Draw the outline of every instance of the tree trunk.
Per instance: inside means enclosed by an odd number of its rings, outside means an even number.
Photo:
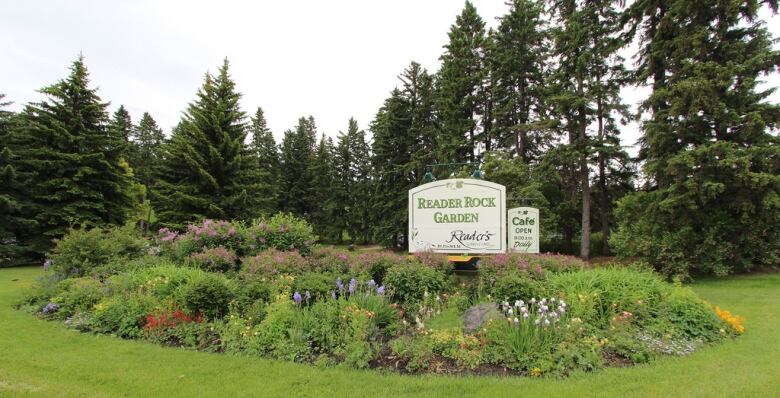
[[[604,111],[603,100],[600,95],[597,101],[598,129],[598,137],[600,144],[600,148],[598,156],[599,187],[600,189],[600,208],[602,240],[602,255],[608,255],[610,252],[608,240],[610,231],[609,224],[609,204],[606,180],[606,156],[604,152],[605,134],[604,121]]]
[[[578,141],[580,153],[580,179],[582,195],[582,216],[580,257],[584,260],[588,260],[590,256],[590,197],[590,193],[587,145],[586,127],[586,118],[584,106],[581,106],[578,112],[578,131],[579,129]],[[583,82],[582,77],[578,77],[577,82],[577,90],[579,95],[584,97]]]

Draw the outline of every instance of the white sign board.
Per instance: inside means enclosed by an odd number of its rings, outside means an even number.
[[[442,253],[504,253],[506,249],[506,191],[504,186],[494,183],[476,179],[448,179],[428,183],[409,190],[409,249],[411,253],[428,251]]]
[[[508,210],[508,217],[507,215],[509,234],[509,250],[513,252],[530,253],[539,253],[539,209],[528,207],[520,207]]]

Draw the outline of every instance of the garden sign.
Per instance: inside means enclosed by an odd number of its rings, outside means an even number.
[[[409,249],[410,253],[428,251],[442,253],[505,253],[507,237],[506,208],[506,191],[503,185],[476,179],[446,179],[425,184],[409,190]]]
[[[539,209],[528,207],[519,207],[508,210],[509,234],[509,250],[514,252],[529,253],[539,253]]]

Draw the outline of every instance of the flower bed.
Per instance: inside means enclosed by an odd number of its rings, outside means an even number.
[[[533,376],[562,375],[574,371],[647,362],[666,355],[688,355],[699,348],[745,332],[744,319],[702,301],[687,288],[667,283],[651,271],[638,266],[591,269],[578,259],[556,255],[500,255],[482,260],[476,279],[451,276],[444,256],[428,253],[412,258],[387,252],[357,253],[321,247],[293,250],[308,239],[302,221],[285,218],[288,229],[259,222],[250,227],[209,220],[180,233],[164,230],[153,240],[139,245],[138,238],[116,240],[131,243],[133,248],[148,246],[147,254],[103,244],[98,261],[76,258],[75,250],[55,249],[47,276],[19,305],[43,318],[61,321],[74,329],[208,351],[261,356],[322,365],[342,364],[356,368],[387,368],[403,372],[510,374]],[[79,239],[116,239],[117,231],[87,235],[78,230]],[[78,273],[55,272],[60,261],[78,265]],[[295,229],[297,235],[289,239],[277,234]],[[266,231],[265,246],[260,247],[259,231]],[[271,244],[271,229],[282,244]],[[65,238],[62,243],[70,246],[75,239]]]

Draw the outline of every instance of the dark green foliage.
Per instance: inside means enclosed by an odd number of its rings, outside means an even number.
[[[130,165],[137,180],[149,189],[153,188],[156,180],[156,173],[160,165],[162,158],[161,148],[165,140],[164,134],[150,114],[145,112],[142,117],[137,127],[132,131],[131,154],[129,161]]]
[[[88,73],[81,56],[72,65],[69,77],[41,90],[47,98],[40,102],[27,105],[8,140],[13,153],[15,170],[25,188],[22,202],[26,208],[25,217],[37,226],[18,240],[40,255],[51,247],[51,240],[63,236],[68,228],[75,225],[96,226],[122,223],[133,204],[129,193],[131,180],[130,171],[121,159],[124,141],[114,130],[108,127],[107,104],[102,103],[95,90],[89,87]]]
[[[315,231],[323,242],[341,242],[343,230],[338,225],[338,205],[335,195],[339,187],[336,173],[335,150],[332,139],[323,134],[317,147],[311,168],[311,174],[314,178],[313,183],[313,198],[311,218]]]
[[[14,115],[4,109],[9,103],[3,101],[5,95],[0,93],[0,140],[3,144],[0,150],[0,266],[17,262],[27,255],[30,249],[24,240],[37,224],[29,215],[29,200],[26,196],[22,182],[25,176],[20,175],[15,164],[17,158],[14,154],[11,144],[11,132]]]
[[[366,243],[370,242],[371,198],[370,184],[371,162],[370,147],[366,140],[365,132],[359,129],[356,119],[350,118],[346,135],[342,131],[339,135],[334,158],[335,184],[333,191],[333,195],[336,206],[334,217],[330,221],[339,231],[346,231],[351,241],[359,243]]]
[[[60,278],[85,276],[94,274],[103,267],[112,262],[130,260],[142,256],[148,248],[148,242],[140,237],[135,229],[130,226],[104,229],[99,227],[90,229],[80,228],[70,230],[64,237],[57,241],[49,256],[50,261],[49,270]]]
[[[374,155],[372,160],[374,173],[372,194],[373,226],[373,235],[376,241],[390,247],[405,247],[407,243],[407,224],[408,220],[407,191],[422,182],[426,164],[434,163],[436,148],[435,126],[433,114],[433,77],[415,61],[400,76],[403,85],[403,89],[395,89],[378,112],[371,126],[373,137],[372,151]]]
[[[280,167],[279,152],[272,133],[268,126],[262,108],[258,108],[254,116],[251,119],[251,124],[249,128],[252,135],[250,145],[251,152],[255,159],[258,174],[263,190],[267,193],[259,205],[262,214],[272,214],[277,208],[280,193],[279,178],[281,172]]]
[[[127,161],[133,156],[130,144],[130,139],[135,129],[130,114],[123,105],[120,105],[110,122],[108,128],[116,138],[117,142],[121,144],[120,155],[123,158]]]
[[[279,180],[280,188],[280,210],[292,213],[300,217],[309,218],[315,207],[314,198],[316,193],[314,189],[315,179],[312,167],[315,158],[316,134],[316,127],[314,119],[310,115],[309,119],[301,117],[295,129],[286,131],[281,145],[281,171]]]
[[[544,292],[539,283],[533,279],[526,273],[514,271],[497,277],[492,287],[487,292],[496,300],[506,300],[510,302],[521,299],[527,299],[530,297],[538,297],[542,296]]]
[[[102,302],[95,311],[91,320],[91,328],[94,332],[101,333],[109,333],[124,338],[140,338],[144,336],[143,331],[143,327],[146,321],[145,317],[152,312],[159,303],[153,298],[143,294],[128,294],[124,295],[116,295]]]
[[[331,299],[331,293],[337,289],[335,284],[336,278],[333,274],[314,272],[307,272],[295,277],[292,290],[298,292],[304,297],[307,291],[311,296],[311,300],[316,300]],[[307,304],[311,304],[310,300]]]
[[[772,48],[772,38],[757,17],[761,3],[757,1],[738,3],[705,2],[693,7],[686,1],[643,2],[632,5],[630,15],[640,28],[645,50],[640,52],[639,81],[651,80],[653,90],[642,106],[649,114],[644,122],[640,153],[648,177],[647,192],[638,193],[623,200],[617,213],[620,230],[612,241],[619,254],[644,257],[665,274],[686,276],[699,272],[719,275],[748,270],[755,266],[776,266],[780,257],[778,221],[780,217],[779,187],[780,161],[777,137],[770,132],[780,119],[780,107],[765,101],[773,90],[758,90],[760,75],[776,70],[780,52]],[[768,2],[776,10],[777,2]]]
[[[435,295],[440,292],[445,288],[445,274],[432,268],[420,264],[415,262],[410,262],[403,264],[399,264],[388,269],[384,282],[388,289],[389,295],[393,301],[412,308],[416,306],[422,301],[426,294],[431,295]]]
[[[488,60],[491,73],[494,123],[493,134],[498,142],[498,147],[507,149],[527,162],[536,159],[553,144],[547,121],[548,106],[545,87],[550,45],[546,17],[543,13],[544,5],[540,0],[515,0],[509,3],[510,8],[507,14],[500,18],[500,25],[493,35],[488,54]]]
[[[256,168],[245,140],[247,133],[244,114],[239,107],[240,94],[235,90],[235,85],[228,72],[228,63],[226,59],[216,76],[207,73],[203,85],[198,91],[196,100],[190,104],[180,123],[173,131],[170,142],[164,147],[163,163],[158,176],[158,183],[154,199],[159,209],[159,218],[162,224],[173,227],[181,228],[188,222],[205,218],[224,219],[250,219],[259,214],[259,202],[269,194],[260,184]]]
[[[458,162],[473,161],[478,138],[483,135],[482,130],[485,126],[479,126],[479,116],[484,115],[483,82],[486,76],[485,59],[485,24],[472,4],[467,1],[461,14],[457,17],[448,34],[449,42],[445,47],[445,52],[440,58],[442,62],[437,81],[436,105],[441,130],[437,136],[439,162]]]
[[[217,319],[227,314],[229,303],[234,299],[234,293],[224,279],[216,275],[210,274],[204,274],[203,276],[186,285],[183,290],[182,295],[182,300],[185,307],[193,314],[199,313],[208,319]]]
[[[684,336],[691,339],[701,339],[709,341],[717,340],[720,336],[719,329],[723,328],[724,324],[710,307],[705,303],[692,291],[688,289],[675,289],[666,299],[662,308],[661,313],[666,321],[672,324],[676,330],[670,330],[666,333],[680,333]]]

